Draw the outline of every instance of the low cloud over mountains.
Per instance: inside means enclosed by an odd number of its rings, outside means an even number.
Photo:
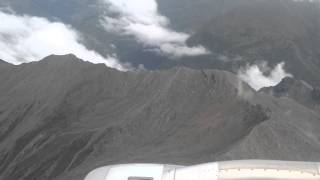
[[[109,0],[0,0],[0,179],[11,180],[23,179],[40,180],[80,180],[92,169],[102,166],[121,163],[144,163],[195,164],[213,161],[244,159],[271,159],[301,161],[320,161],[320,13],[319,4],[311,1],[297,2],[290,0]]]
[[[138,42],[146,46],[147,49],[168,55],[173,57],[194,56],[202,55],[210,53],[202,46],[195,46],[191,47],[187,46],[186,42],[190,35],[186,33],[172,30],[169,26],[170,23],[168,18],[160,14],[158,10],[158,5],[156,0],[143,0],[139,1],[117,0],[104,0],[107,10],[106,14],[101,21],[106,30],[110,32],[114,32],[121,35],[127,35],[135,37]]]
[[[82,43],[81,34],[70,26],[59,22],[52,22],[44,18],[24,15],[23,16],[19,15],[11,14],[0,11],[0,16],[1,20],[0,27],[0,59],[3,59],[13,64],[17,64],[39,60],[51,54],[64,55],[62,54],[74,53],[80,58],[93,63],[102,63],[114,68],[121,70],[125,70],[129,67],[124,66],[118,61],[116,56],[108,55],[105,57],[94,51],[86,48]]]
[[[285,63],[280,63],[275,66],[274,69],[270,69],[266,63],[265,62],[260,65],[260,67],[257,65],[247,66],[247,67],[240,70],[238,74],[239,78],[246,82],[253,88],[256,90],[258,90],[264,87],[267,87],[274,86],[281,82],[282,79],[286,77],[292,77],[292,75],[286,72],[284,68]]]

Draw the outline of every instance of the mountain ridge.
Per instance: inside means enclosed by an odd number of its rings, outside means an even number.
[[[107,59],[109,54],[125,66],[128,62],[132,68],[127,72],[118,71],[103,64],[94,64],[81,60],[72,54],[62,55],[51,55],[38,61],[16,65],[0,60],[0,179],[11,180],[82,180],[89,171],[102,166],[123,163],[157,163],[187,165],[226,160],[259,159],[320,162],[320,49],[320,1],[268,0],[171,0],[151,1],[156,7],[136,7],[134,13],[127,8],[121,9],[119,16],[111,9],[112,4],[98,0],[49,0],[45,1],[33,0],[1,0],[0,11],[18,17],[40,17],[52,22],[62,23],[76,32],[81,44]],[[102,21],[107,15],[111,15],[110,23],[115,26],[122,25],[126,18],[139,20],[131,22],[140,25],[140,9],[150,12],[156,17],[147,18],[148,22],[162,33],[180,36],[189,39],[175,45],[174,40],[172,45],[187,51],[192,47],[203,47],[211,53],[202,56],[180,57],[171,57],[157,51],[158,42],[148,44],[148,36],[141,39],[133,34],[147,35],[144,31],[140,31],[138,26],[135,33],[109,32]],[[256,91],[240,79],[242,71],[249,74],[251,70],[260,70],[265,78],[274,78],[273,72],[279,64],[283,64],[283,72],[292,76],[283,79],[279,84]],[[23,37],[24,33],[17,33],[5,30],[1,37],[10,44],[2,43],[16,50],[20,44],[15,45],[15,37]],[[5,48],[12,57],[22,61],[25,57],[17,57],[33,53],[22,47],[22,55],[18,55]],[[171,44],[171,38],[157,38],[162,42]],[[38,42],[30,50],[37,50]],[[142,23],[141,28],[149,24]]]
[[[320,114],[290,99],[281,99],[265,93],[255,91],[230,72],[215,70],[197,70],[186,68],[175,68],[166,70],[122,72],[109,68],[101,64],[96,65],[76,59],[71,55],[64,56],[50,56],[43,61],[9,67],[0,72],[0,125],[0,177],[6,179],[81,179],[91,170],[100,166],[117,163],[140,162],[152,162],[182,164],[193,164],[216,160],[264,158],[290,160],[314,160],[320,155],[320,147],[314,144],[303,145],[309,151],[308,156],[301,151],[281,149],[275,144],[288,142],[288,148],[295,144],[300,150],[302,142],[314,142],[313,136],[320,137],[320,133],[311,127],[319,127]],[[286,136],[278,140],[272,136],[297,129],[293,138]],[[302,125],[300,120],[303,115],[307,117]],[[262,135],[267,137],[262,141],[258,140]],[[284,112],[294,111],[285,115],[279,115]],[[267,148],[270,152],[265,151],[260,148]],[[287,127],[279,131],[279,127]],[[242,149],[248,149],[248,153]]]
[[[314,86],[319,86],[320,80],[318,74],[320,73],[319,58],[319,52],[317,48],[320,44],[320,35],[318,30],[320,27],[320,13],[318,3],[307,2],[281,1],[273,0],[275,1],[254,1],[251,3],[245,4],[214,18],[206,24],[189,39],[189,45],[202,44],[212,52],[216,54],[221,54],[227,57],[232,65],[230,71],[237,72],[240,67],[247,64],[259,64],[259,61],[266,61],[270,66],[274,66],[279,63],[283,62],[287,71],[297,78],[305,81]],[[241,57],[240,62],[236,61],[237,57]]]

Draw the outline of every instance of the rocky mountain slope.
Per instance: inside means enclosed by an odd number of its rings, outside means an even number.
[[[247,63],[254,64],[260,61],[265,61],[272,65],[285,61],[287,71],[291,73],[297,78],[305,81],[312,85],[319,86],[320,81],[319,77],[320,71],[319,51],[320,41],[320,2],[297,2],[290,0],[282,0],[284,1],[273,0],[267,1],[251,1],[253,3],[243,4],[209,21],[189,40],[190,44],[203,44],[213,52],[228,57],[229,63],[234,64],[230,68],[235,67],[233,71],[237,71],[240,66]]]
[[[260,90],[262,92],[278,97],[288,97],[295,100],[301,104],[305,105],[305,106],[316,110],[319,109],[320,105],[320,89],[317,87],[313,87],[307,83],[306,82],[289,77],[287,77],[282,80],[277,86],[273,87],[267,87]]]
[[[121,72],[99,65],[84,62],[71,55],[64,56],[50,56],[41,61],[17,66],[0,64],[0,179],[12,180],[21,179],[29,180],[58,179],[78,180],[84,178],[85,174],[97,167],[114,163],[151,162],[181,164],[192,164],[210,161],[248,158],[298,160],[320,160],[320,146],[319,141],[320,113],[288,97],[277,97],[261,92],[256,92],[231,73],[217,70],[194,70],[186,68],[176,68],[159,71]]]

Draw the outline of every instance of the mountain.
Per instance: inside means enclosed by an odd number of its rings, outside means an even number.
[[[107,32],[100,23],[101,18],[107,10],[98,0],[49,0],[45,1],[37,0],[1,0],[0,8],[9,7],[18,14],[26,14],[34,16],[38,16],[72,25],[72,27],[83,34],[83,42],[88,48],[96,51],[103,55],[116,53],[122,62],[128,62],[137,68],[141,63],[147,69],[151,70],[171,68],[177,66],[182,66],[201,69],[218,69],[236,72],[243,66],[261,61],[266,61],[272,66],[280,62],[285,62],[287,71],[310,84],[318,86],[320,81],[318,74],[320,73],[319,57],[320,7],[318,2],[311,2],[307,1],[299,2],[292,0],[168,0],[157,0],[159,12],[170,20],[170,29],[181,32],[185,32],[193,36],[188,40],[189,45],[203,45],[213,53],[206,56],[186,57],[174,59],[146,50],[144,46],[138,43],[134,37],[117,35]],[[112,44],[116,46],[116,49],[112,48]]]
[[[234,9],[214,18],[206,23],[199,31],[194,34],[189,41],[190,44],[203,44],[213,52],[217,54],[221,54],[229,58],[230,61],[233,61],[234,67],[233,71],[238,71],[239,65],[248,63],[253,64],[259,61],[266,61],[269,65],[273,66],[278,63],[285,62],[285,67],[288,72],[292,73],[295,77],[315,86],[319,86],[320,80],[320,60],[319,52],[320,40],[320,10],[319,12],[320,4],[318,1],[312,2],[307,1],[301,2],[297,2],[289,0],[280,1],[275,0],[269,1],[257,1],[239,6]],[[236,61],[240,58],[242,62]]]
[[[4,65],[2,64],[8,64],[8,63],[0,59],[0,64]]]
[[[232,159],[286,159],[290,156],[289,160],[308,161],[318,161],[320,144],[319,142],[320,134],[316,132],[320,122],[319,113],[319,88],[314,88],[303,81],[290,78],[286,78],[275,87],[264,88],[260,90],[258,101],[271,109],[272,114],[270,119],[258,125],[251,131],[249,135],[244,138],[237,143],[229,150],[218,157],[219,160]]]
[[[301,104],[313,109],[318,109],[319,111],[320,103],[319,95],[320,93],[320,89],[317,87],[313,87],[305,82],[301,80],[297,80],[293,78],[289,77],[287,77],[282,80],[279,84],[273,87],[266,87],[261,89],[260,91],[274,96],[277,97],[287,97],[293,99]]]
[[[240,6],[247,5],[258,0],[200,0],[196,1],[188,0],[178,0],[174,1],[170,0],[158,0],[159,10],[162,14],[166,15],[172,22],[172,28],[187,32],[190,31],[192,32],[197,30],[213,18],[218,17]]]
[[[7,63],[7,62],[0,59],[0,71],[5,71],[6,71],[8,66],[14,66],[11,64]],[[1,72],[0,73],[1,75]]]
[[[256,92],[230,72],[215,70],[194,70],[186,68],[174,68],[166,70],[121,72],[107,67],[101,64],[95,65],[81,60],[71,54],[63,56],[49,56],[41,61],[15,66],[7,66],[0,73],[0,179],[12,180],[21,179],[55,179],[64,180],[83,179],[86,173],[99,166],[117,163],[142,162],[153,162],[179,164],[194,164],[208,161],[249,158],[295,160],[319,160],[320,154],[319,132],[320,122],[320,113],[290,98],[280,98],[264,92]]]
[[[0,10],[10,7],[16,14],[30,15],[31,16],[43,17],[51,21],[64,23],[70,25],[79,32],[81,33],[81,40],[88,49],[96,50],[95,51],[102,55],[106,55],[116,53],[122,62],[129,62],[132,66],[137,67],[142,64],[148,69],[158,69],[164,64],[171,64],[171,60],[168,58],[145,50],[143,46],[136,41],[132,36],[121,36],[113,33],[107,32],[101,24],[102,18],[107,10],[105,5],[99,0],[70,0],[66,1],[62,0],[49,0],[45,1],[39,0],[27,0],[23,1],[17,0],[0,0]]]

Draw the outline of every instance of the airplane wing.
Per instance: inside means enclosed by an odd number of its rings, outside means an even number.
[[[91,172],[86,176],[85,180],[320,180],[320,163],[312,162],[275,161],[257,160],[244,160],[240,161],[234,161],[216,162],[196,165],[188,166],[183,166],[159,164],[130,164],[107,166],[96,169]]]

